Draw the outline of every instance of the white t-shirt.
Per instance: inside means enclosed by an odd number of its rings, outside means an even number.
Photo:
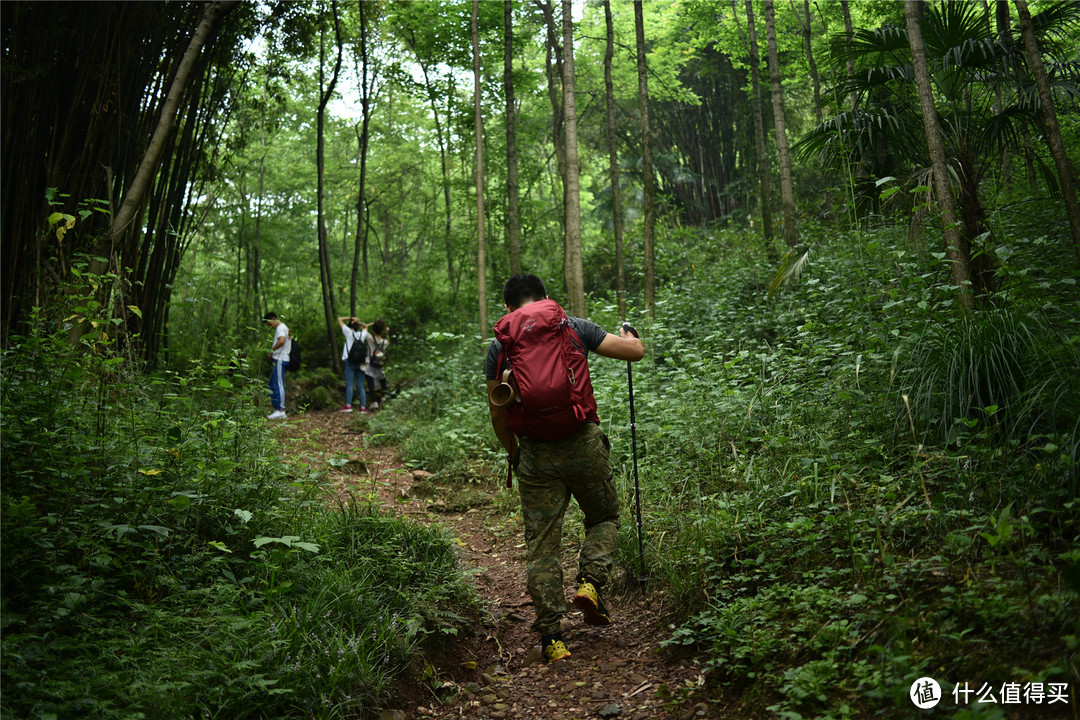
[[[284,337],[285,341],[282,345],[275,350],[272,350],[272,357],[276,360],[281,360],[287,363],[290,359],[291,347],[292,343],[289,334],[289,329],[284,323],[280,323],[276,326],[273,344],[277,344],[279,338]]]
[[[348,359],[348,354],[354,343],[358,341],[365,342],[368,335],[367,330],[355,331],[346,325],[342,325],[341,328],[345,338],[343,350],[341,359],[344,361]]]

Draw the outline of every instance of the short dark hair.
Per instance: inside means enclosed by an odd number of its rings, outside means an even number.
[[[386,323],[381,319],[376,319],[372,326],[373,333],[377,335],[381,335],[384,331],[386,327]]]
[[[359,321],[353,319],[348,325],[352,330],[357,331],[361,331],[361,325]]]
[[[278,319],[276,313],[272,312],[268,312],[263,316],[263,321],[275,320]]]
[[[513,308],[518,308],[530,301],[538,301],[544,299],[547,295],[546,289],[543,282],[538,276],[531,274],[518,274],[509,278],[504,285],[503,292],[504,303]]]

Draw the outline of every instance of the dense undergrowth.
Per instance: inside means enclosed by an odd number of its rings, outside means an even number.
[[[717,702],[755,716],[832,718],[917,715],[908,693],[915,679],[932,676],[943,688],[939,711],[953,717],[1073,716],[1080,676],[1080,298],[1073,257],[1062,257],[1062,241],[995,219],[1006,242],[996,252],[999,287],[971,319],[963,316],[942,255],[913,244],[904,228],[879,227],[846,232],[829,227],[804,228],[809,255],[800,278],[769,296],[776,269],[745,231],[686,232],[683,255],[664,255],[656,322],[646,329],[647,358],[633,367],[647,572],[653,588],[666,587],[685,615],[666,643],[698,650]],[[504,466],[487,419],[480,349],[472,338],[439,332],[430,337],[432,361],[395,410],[397,437],[411,461],[447,475],[499,488]],[[605,430],[612,438],[625,509],[619,564],[627,582],[638,574],[626,367],[609,359],[590,362]],[[591,318],[613,331],[621,318],[593,301]]]
[[[183,373],[142,374],[114,348],[102,322],[76,340],[54,319],[40,318],[36,336],[20,338],[2,358],[2,501],[2,713],[4,717],[187,718],[356,718],[385,705],[427,639],[438,639],[472,621],[478,606],[460,571],[449,538],[436,530],[384,516],[367,504],[329,501],[323,460],[285,464],[253,399],[265,393],[264,380],[231,373],[229,361],[196,363]],[[88,293],[73,292],[66,310],[91,319],[101,312]]]

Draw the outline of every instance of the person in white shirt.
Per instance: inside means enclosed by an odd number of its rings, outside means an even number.
[[[285,412],[285,389],[284,378],[285,366],[290,359],[291,345],[291,338],[288,327],[280,321],[275,313],[269,312],[264,315],[263,321],[274,331],[274,338],[271,350],[267,353],[272,365],[272,369],[268,384],[273,412],[268,415],[266,419],[285,419],[287,416]]]
[[[365,374],[366,364],[360,359],[366,356],[365,352],[368,336],[367,330],[362,328],[362,324],[356,317],[338,317],[337,321],[344,335],[344,345],[342,355],[346,385],[345,404],[338,412],[353,412],[352,401],[354,389],[354,384],[358,387],[359,395],[360,413],[366,413]],[[354,360],[349,360],[351,354]]]

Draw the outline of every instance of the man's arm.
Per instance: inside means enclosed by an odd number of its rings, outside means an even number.
[[[644,357],[644,347],[642,341],[625,329],[620,328],[618,335],[608,333],[595,350],[598,354],[617,360],[638,361]]]
[[[492,389],[499,384],[499,380],[486,380],[489,400],[489,409],[493,428],[498,439],[510,458],[515,457],[517,450],[517,445],[516,438],[509,428],[507,421],[507,412],[505,408],[500,408],[491,404],[490,399],[490,394]]]

